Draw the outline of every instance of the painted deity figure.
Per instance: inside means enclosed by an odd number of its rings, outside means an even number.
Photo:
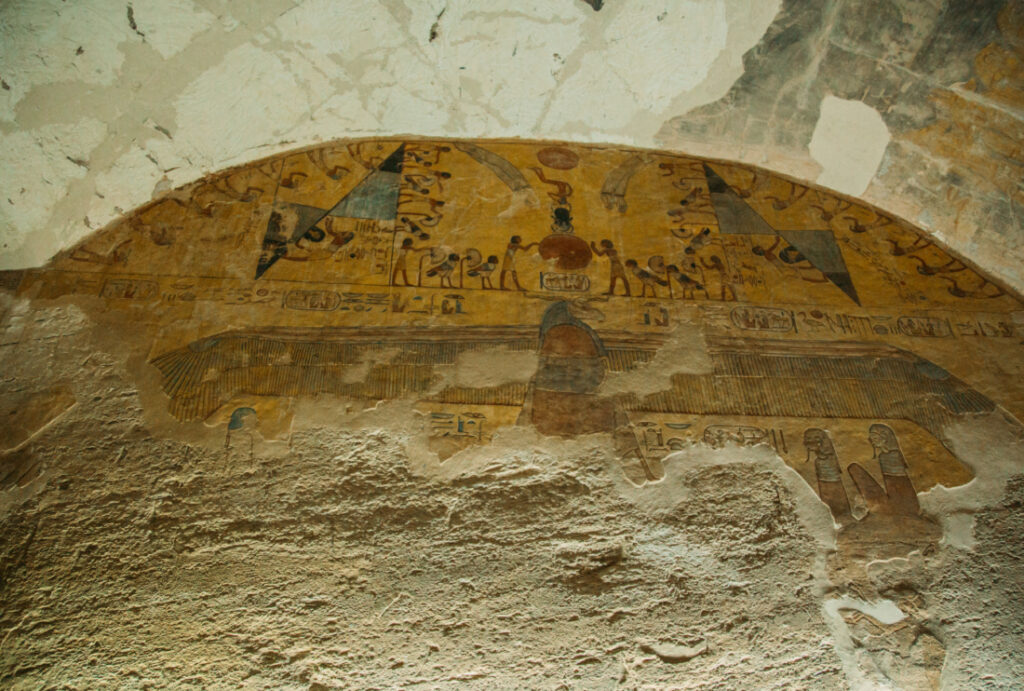
[[[805,430],[804,441],[809,460],[814,460],[819,495],[840,527],[837,539],[837,553],[832,565],[834,582],[849,580],[863,582],[866,577],[865,566],[874,560],[901,557],[916,549],[926,549],[941,537],[941,530],[937,524],[921,515],[915,490],[910,480],[907,466],[893,430],[883,423],[870,426],[868,436],[883,477],[884,487],[859,463],[850,463],[846,471],[857,489],[858,515],[854,515],[842,476],[842,470],[829,434],[825,430],[814,428]]]
[[[515,235],[511,237],[504,256],[499,276],[499,286],[501,290],[506,290],[505,281],[507,275],[511,275],[511,279],[516,289],[522,291],[526,291],[519,282],[515,266],[515,256],[517,252],[526,251],[539,245],[539,243],[531,243],[523,246],[521,236]]]
[[[252,461],[254,457],[255,441],[254,432],[259,422],[257,412],[251,407],[241,407],[234,410],[229,420],[225,437],[224,448],[225,461],[229,463],[235,461]]]
[[[804,444],[808,453],[808,460],[814,461],[820,499],[831,509],[834,520],[843,525],[853,521],[849,500],[842,481],[842,473],[833,443],[827,431],[817,428],[809,428],[804,432]]]
[[[853,464],[849,471],[871,510],[875,512],[908,515],[917,515],[920,511],[917,495],[908,474],[908,467],[895,434],[891,428],[883,424],[872,424],[869,429],[868,437],[874,451],[874,458],[878,460],[884,483],[884,492],[870,475],[857,464]]]
[[[427,248],[419,248],[415,246],[412,238],[405,238],[397,251],[391,278],[391,285],[400,285],[396,282],[400,274],[403,280],[403,285],[408,286],[412,285],[409,280],[408,275],[408,267],[409,255],[414,253],[431,251]],[[424,233],[420,235],[420,239],[425,240],[429,239],[429,235]]]
[[[600,244],[600,248],[591,241],[591,248],[595,255],[607,257],[609,262],[610,272],[610,281],[608,290],[603,295],[614,295],[617,283],[621,280],[623,284],[626,296],[631,296],[631,288],[621,261],[612,241],[608,239],[603,239]]]

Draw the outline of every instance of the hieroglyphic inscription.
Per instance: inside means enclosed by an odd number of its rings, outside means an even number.
[[[589,279],[586,275],[580,274],[568,274],[545,272],[540,273],[541,285],[543,289],[553,291],[580,292],[588,292],[590,285]]]
[[[923,338],[985,337],[990,338],[1015,338],[1024,332],[1024,324],[1016,323],[1006,316],[981,313],[973,314],[943,314],[939,316],[871,314],[861,315],[818,309],[804,310],[746,306],[733,308],[729,313],[731,324],[742,331],[754,332],[797,333],[813,336],[823,334],[860,337],[894,335]]]

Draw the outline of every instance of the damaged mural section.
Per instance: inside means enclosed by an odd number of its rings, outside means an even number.
[[[76,675],[85,685],[122,676],[127,659],[102,653],[91,671],[64,618],[97,622],[65,597],[57,624],[28,626],[56,589],[83,597],[128,596],[154,625],[156,603],[170,597],[193,624],[196,584],[218,592],[210,638],[181,631],[138,633],[118,606],[109,635],[134,640],[134,681],[176,682],[182,669],[197,677],[327,688],[369,681],[526,685],[673,684],[684,669],[710,684],[749,676],[790,683],[933,688],[956,676],[970,643],[958,639],[958,613],[935,617],[957,549],[971,549],[973,514],[1000,504],[1006,479],[1021,472],[1024,399],[1024,304],[1019,297],[904,222],[869,206],[754,168],[666,153],[543,142],[372,140],[329,144],[236,168],[158,198],[36,270],[3,273],[4,443],[0,472],[5,510],[0,675],[23,686]],[[88,544],[109,546],[126,524],[137,530],[115,563],[101,557],[112,590],[81,591]],[[321,630],[311,639],[294,627],[296,614],[266,612],[273,598],[310,604]],[[256,613],[232,634],[219,613],[248,606]],[[195,655],[181,661],[159,643],[185,636]],[[158,564],[131,589],[125,583],[140,560]],[[304,576],[286,584],[269,558]],[[528,575],[508,561],[517,553],[532,562]],[[509,658],[508,636],[532,652]],[[234,587],[217,590],[213,573],[223,571]],[[344,574],[334,593],[320,580]],[[455,614],[437,609],[446,601],[461,602]],[[257,619],[276,621],[260,638]],[[58,640],[74,651],[57,661]],[[367,576],[387,560],[407,561]],[[218,645],[237,655],[217,662]],[[178,575],[159,586],[165,568]]]

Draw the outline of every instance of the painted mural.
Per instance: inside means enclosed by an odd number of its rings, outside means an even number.
[[[917,494],[939,484],[956,487],[973,477],[948,446],[944,431],[950,424],[999,409],[1020,420],[1024,410],[1024,302],[908,224],[862,204],[761,170],[667,153],[551,143],[376,140],[333,144],[276,157],[209,178],[140,208],[38,270],[4,274],[4,287],[37,300],[72,300],[144,342],[139,374],[160,382],[159,413],[177,425],[223,425],[226,451],[245,454],[255,425],[286,416],[295,400],[413,400],[429,428],[430,447],[442,462],[470,446],[485,445],[500,428],[528,424],[544,435],[608,434],[627,479],[637,485],[659,481],[670,453],[689,446],[768,445],[813,486],[841,528],[837,575],[868,559],[896,556],[939,540],[939,527],[920,513]],[[499,377],[458,376],[473,358],[496,355],[505,364]]]

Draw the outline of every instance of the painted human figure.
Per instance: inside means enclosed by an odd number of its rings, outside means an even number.
[[[640,280],[642,289],[640,297],[646,297],[648,288],[650,289],[652,297],[657,298],[656,285],[668,286],[668,281],[660,278],[654,274],[640,267],[635,260],[631,259],[626,261],[625,266]]]
[[[425,252],[430,251],[430,248],[419,248],[414,246],[412,238],[405,238],[397,252],[391,279],[391,285],[398,285],[397,280],[400,273],[404,281],[403,285],[408,286],[412,285],[409,280],[408,275],[408,258],[410,254],[418,252]],[[425,240],[429,239],[429,235],[422,233],[420,239]]]
[[[772,208],[777,211],[781,211],[786,209],[798,201],[806,195],[810,188],[790,182],[790,191],[788,197],[765,195],[765,199],[772,200]]]
[[[665,267],[669,282],[674,280],[681,288],[680,297],[684,299],[693,299],[696,291],[704,290],[703,285],[693,278],[680,270],[675,264]]]
[[[377,168],[385,161],[384,150],[384,144],[377,142],[359,142],[346,144],[347,151],[351,157],[367,170],[371,170]]]
[[[539,245],[539,243],[531,243],[523,246],[521,236],[515,235],[511,237],[504,256],[499,276],[499,286],[501,290],[507,290],[505,283],[506,275],[511,275],[512,282],[519,291],[526,291],[519,283],[515,265],[515,256],[517,252],[528,250]]]
[[[490,276],[497,267],[498,259],[496,255],[491,255],[485,260],[468,268],[467,275],[471,277],[479,277],[481,281],[481,289],[494,289]]]
[[[439,263],[430,268],[425,274],[429,277],[439,276],[439,286],[454,288],[452,281],[452,275],[459,262],[459,255],[455,253],[450,253]]]
[[[976,288],[965,290],[956,280],[946,276],[938,276],[939,279],[945,281],[950,284],[947,288],[948,292],[955,297],[966,298],[966,297],[986,299],[1000,297],[1006,293],[1003,289],[985,279],[981,279],[981,284]]]
[[[425,195],[430,193],[429,188],[436,186],[439,192],[443,193],[443,180],[447,180],[451,178],[451,173],[444,171],[436,171],[428,174],[418,173],[414,173],[403,175],[403,181],[416,191]]]
[[[229,420],[225,437],[224,448],[225,461],[230,462],[239,460],[252,462],[254,455],[255,441],[254,432],[259,421],[256,411],[249,407],[241,407],[234,410]]]
[[[752,247],[751,251],[754,255],[763,257],[771,264],[777,268],[779,268],[778,262],[780,261],[776,253],[776,250],[782,241],[781,236],[775,236],[773,243],[770,247],[765,247],[759,244]]]
[[[702,249],[708,246],[712,243],[711,232],[709,228],[705,227],[700,232],[695,234],[690,240],[689,245],[684,249],[685,254],[693,255]]]
[[[890,255],[895,256],[901,256],[910,255],[916,252],[927,248],[933,246],[933,241],[929,240],[923,236],[913,236],[913,241],[907,245],[903,246],[899,245],[899,240],[893,240],[889,238],[882,238],[883,241],[891,245]]]
[[[74,249],[70,255],[70,259],[76,261],[106,265],[121,265],[125,263],[131,251],[130,245],[133,239],[129,238],[119,243],[106,253],[100,253],[81,247]]]
[[[532,170],[542,182],[553,187],[553,191],[548,192],[548,196],[553,200],[554,204],[563,206],[567,204],[569,199],[573,193],[573,186],[567,182],[560,180],[547,178],[541,168],[531,166],[530,170]]]
[[[942,530],[936,522],[921,514],[915,490],[910,480],[906,463],[892,429],[882,423],[870,426],[868,436],[883,477],[884,488],[859,463],[851,463],[846,470],[856,489],[854,511],[842,479],[842,472],[828,433],[820,429],[805,430],[804,441],[810,458],[814,459],[820,497],[830,510],[839,528],[836,540],[836,551],[829,559],[829,578],[834,583],[850,582],[869,587],[871,580],[867,566],[875,561],[903,557],[916,549],[924,550],[936,544],[942,535]]]
[[[870,474],[857,463],[851,464],[848,471],[868,506],[869,511],[875,513],[906,515],[919,515],[920,508],[916,492],[909,477],[907,465],[894,432],[889,426],[882,424],[872,424],[869,429],[868,437],[881,470],[884,484],[884,491]]]
[[[441,154],[451,152],[451,147],[447,146],[419,145],[407,143],[405,150],[406,157],[422,167],[430,168],[440,162]]]
[[[808,453],[808,460],[814,462],[820,498],[830,509],[835,521],[842,526],[853,521],[849,500],[842,481],[842,474],[835,448],[827,431],[817,428],[808,428],[804,434],[804,444]]]
[[[728,268],[718,255],[711,255],[708,262],[701,256],[700,261],[704,268],[710,269],[714,271],[718,274],[720,287],[720,299],[723,301],[736,301],[736,296],[731,282]]]
[[[600,248],[592,242],[590,244],[592,251],[598,256],[604,256],[608,258],[610,269],[610,278],[609,289],[603,294],[611,296],[615,294],[615,290],[617,283],[621,280],[624,286],[626,296],[631,296],[631,288],[621,261],[612,241],[608,239],[603,239],[600,244]]]
[[[884,489],[860,463],[851,463],[847,470],[867,508],[868,515],[879,516],[919,516],[920,508],[915,489],[909,477],[908,468],[894,431],[887,425],[877,423],[870,426],[868,436],[880,468],[884,484]],[[805,431],[804,440],[809,456],[814,458],[820,496],[831,510],[835,519],[842,525],[852,522],[853,518],[847,493],[843,485],[837,456],[828,433],[820,429],[813,428]]]

